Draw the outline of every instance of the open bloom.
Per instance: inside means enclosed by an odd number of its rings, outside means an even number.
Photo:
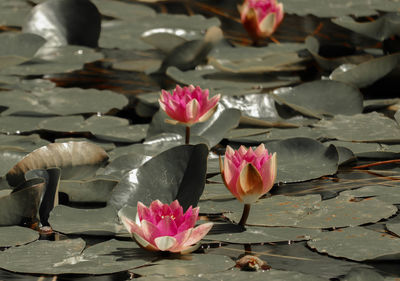
[[[207,223],[194,227],[198,219],[199,207],[193,208],[190,206],[184,214],[183,209],[177,200],[173,201],[170,205],[164,204],[158,200],[154,200],[151,204],[149,208],[140,202],[137,205],[136,223],[121,214],[120,218],[127,229],[132,235],[136,242],[142,247],[151,251],[165,251],[183,253],[189,253],[197,249],[200,245],[199,241],[205,236],[212,227],[213,223]]]
[[[220,94],[216,95],[209,99],[209,89],[203,90],[198,86],[196,88],[192,85],[181,88],[178,84],[171,95],[170,92],[163,90],[162,91],[159,101],[160,106],[170,118],[175,119],[170,121],[173,123],[183,123],[188,126],[194,125],[194,123],[206,121],[216,111],[218,102],[220,98]]]
[[[254,150],[251,148],[247,149],[242,145],[238,150],[234,150],[229,146],[227,146],[224,163],[220,163],[222,177],[226,186],[236,198],[245,204],[250,204],[256,201],[260,197],[269,191],[273,186],[276,176],[277,171],[276,158],[276,153],[270,155],[264,145],[263,143]]]
[[[279,3],[275,0],[245,0],[242,6],[238,6],[240,13],[241,17],[241,21],[243,25],[254,41],[259,39],[268,37],[273,34],[283,19],[284,15],[283,4]]]

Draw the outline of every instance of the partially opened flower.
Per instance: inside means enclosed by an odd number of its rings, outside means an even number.
[[[199,86],[195,87],[192,85],[181,88],[178,84],[171,94],[170,92],[163,90],[162,91],[159,101],[160,107],[165,111],[167,115],[173,119],[172,123],[182,123],[188,126],[190,126],[196,123],[205,121],[210,118],[217,108],[217,104],[220,98],[220,94],[216,95],[209,99],[209,89],[202,90]]]
[[[243,25],[253,40],[257,41],[257,40],[271,36],[277,28],[283,19],[284,15],[283,4],[279,3],[275,0],[245,0],[242,6],[239,6],[239,9],[241,17],[241,21]]]
[[[245,211],[239,224],[245,225],[244,224],[247,218],[250,207],[250,204],[254,202],[269,191],[273,187],[277,172],[276,157],[276,153],[269,154],[263,143],[254,150],[251,148],[247,149],[242,145],[238,150],[234,150],[229,146],[226,148],[224,164],[220,158],[221,175],[226,186],[236,198],[245,204]]]
[[[164,204],[158,200],[154,200],[148,208],[139,201],[137,205],[137,212],[136,223],[122,215],[120,217],[127,230],[131,233],[136,242],[142,247],[151,251],[166,251],[178,253],[189,253],[197,249],[200,245],[199,241],[207,234],[212,227],[213,223],[207,223],[194,227],[198,219],[199,207],[194,208],[190,207],[184,214],[183,209],[177,200],[173,201],[170,205]]]

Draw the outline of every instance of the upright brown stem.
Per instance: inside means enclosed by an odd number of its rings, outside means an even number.
[[[243,226],[245,225],[249,215],[250,211],[250,210],[251,205],[249,204],[245,204],[244,207],[241,219],[239,223],[239,225]]]
[[[189,144],[190,138],[190,126],[186,126],[186,133],[185,140],[185,144]]]

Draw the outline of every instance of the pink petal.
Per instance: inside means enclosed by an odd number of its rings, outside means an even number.
[[[155,239],[155,244],[158,249],[162,251],[168,251],[168,250],[176,245],[176,240],[174,237],[168,236],[161,236],[156,238]]]
[[[261,178],[262,176],[263,186],[263,192],[264,194],[268,192],[273,186],[276,178],[277,172],[277,164],[276,153],[274,153],[271,158],[267,161],[266,160],[260,170]]]
[[[199,208],[197,207],[195,208],[189,212],[188,213],[189,209],[185,214],[184,219],[182,223],[178,226],[178,233],[194,227],[198,219]],[[191,208],[190,206],[189,210]]]
[[[139,201],[137,204],[137,212],[140,221],[145,220],[152,222],[153,224],[157,222],[154,221],[154,215],[153,217],[152,213],[148,207],[143,204],[143,203]]]
[[[136,234],[133,234],[133,237],[138,245],[143,248],[150,251],[158,251],[159,249],[154,245],[150,243],[144,239],[140,236]]]
[[[193,230],[189,239],[184,242],[184,246],[189,246],[194,244],[201,240],[211,229],[213,225],[213,223],[209,222],[211,223],[205,223],[200,225],[193,229]]]
[[[120,218],[125,227],[128,231],[129,233],[133,234],[135,233],[140,236],[144,237],[144,235],[142,229],[134,222],[128,218],[124,216],[121,216]]]
[[[166,216],[160,220],[157,225],[157,227],[162,236],[173,236],[177,234],[178,230],[174,220],[169,216]]]
[[[239,181],[238,192],[242,202],[245,196],[248,196],[246,204],[253,202],[248,202],[249,198],[253,200],[257,200],[261,196],[263,195],[263,182],[262,178],[260,174],[253,164],[249,163],[242,169],[240,174]]]
[[[193,123],[197,121],[199,113],[199,104],[197,100],[196,99],[192,99],[186,106],[186,123]]]
[[[141,228],[143,232],[143,234],[142,238],[154,245],[155,245],[154,239],[160,236],[162,236],[164,235],[155,225],[150,222],[143,220],[142,223]]]
[[[169,251],[174,252],[180,252],[186,248],[188,246],[184,246],[184,243],[189,239],[192,234],[193,228],[190,228],[186,230],[181,232],[174,236],[174,237],[176,240],[177,241],[174,247],[170,248]]]

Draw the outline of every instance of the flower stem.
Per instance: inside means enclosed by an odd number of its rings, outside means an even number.
[[[190,126],[186,126],[186,133],[185,140],[185,144],[189,144],[190,136]]]
[[[250,210],[251,205],[249,204],[245,204],[244,207],[241,219],[239,223],[239,225],[243,226],[245,225],[249,215],[250,211]]]

